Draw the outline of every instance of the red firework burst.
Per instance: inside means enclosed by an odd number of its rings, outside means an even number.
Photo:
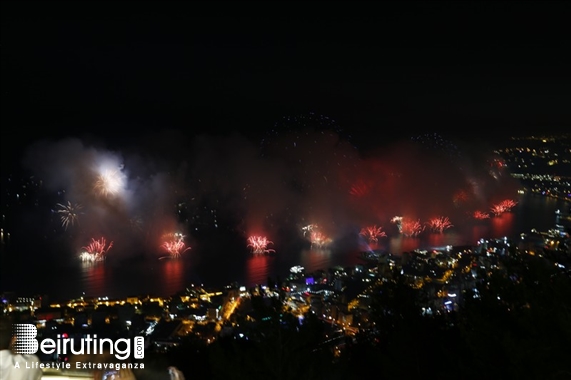
[[[490,218],[490,214],[479,210],[475,211],[474,211],[472,215],[474,219],[476,219],[481,220]]]
[[[323,233],[319,231],[312,231],[310,235],[310,241],[312,246],[320,248],[326,246],[330,241],[330,239]]]
[[[437,217],[430,219],[427,223],[428,226],[431,231],[441,233],[446,230],[452,227],[453,227],[448,217],[446,217],[440,216],[442,217]]]
[[[408,220],[403,218],[401,222],[401,233],[406,236],[410,236],[413,237],[417,236],[424,231],[425,226],[419,221],[421,220]]]
[[[253,235],[248,237],[247,242],[248,240],[248,247],[252,249],[252,253],[256,254],[260,254],[272,252],[276,250],[268,248],[268,244],[273,244],[273,242],[269,240],[265,236]]]
[[[166,250],[170,257],[177,258],[181,256],[185,252],[191,249],[191,247],[187,247],[184,241],[185,236],[181,233],[176,233],[167,235],[167,240],[162,243],[161,247]]]
[[[104,260],[107,253],[113,246],[113,242],[107,243],[106,239],[103,237],[97,240],[93,238],[92,239],[90,244],[81,248],[85,251],[82,252],[81,257],[84,261],[100,261]]]
[[[496,204],[491,207],[491,211],[494,215],[498,216],[506,212],[510,212],[514,206],[518,203],[510,199],[506,199]]]
[[[382,231],[382,227],[378,227],[375,225],[371,226],[368,226],[361,229],[360,234],[362,236],[370,243],[373,242],[378,242],[378,239],[382,237],[387,237],[386,232]]]

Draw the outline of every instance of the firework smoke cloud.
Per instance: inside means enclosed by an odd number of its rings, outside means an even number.
[[[279,253],[281,231],[290,228],[301,239],[318,245],[335,243],[341,236],[352,233],[355,239],[378,241],[380,237],[400,234],[415,236],[422,233],[443,232],[460,224],[475,222],[478,216],[499,214],[498,207],[507,212],[516,204],[511,199],[518,184],[493,163],[494,157],[484,149],[459,147],[453,143],[434,146],[426,142],[427,138],[404,141],[364,155],[334,130],[305,129],[276,131],[257,142],[238,133],[222,136],[200,135],[186,142],[178,137],[170,151],[176,155],[169,159],[168,153],[156,146],[137,146],[140,151],[112,151],[72,138],[56,141],[42,141],[29,148],[24,162],[43,182],[48,191],[58,195],[52,204],[55,223],[69,235],[72,247],[84,247],[93,239],[105,238],[114,244],[110,255],[124,255],[136,248],[165,254],[164,234],[180,233],[186,235],[185,250],[195,228],[193,218],[181,219],[176,204],[210,205],[208,210],[223,219],[234,221],[234,231],[242,235],[246,247],[250,236],[266,236]],[[198,205],[191,213],[204,211]],[[399,223],[394,222],[394,215],[400,216]]]
[[[177,228],[178,224],[174,207],[174,183],[167,172],[149,172],[150,165],[144,163],[141,157],[136,156],[124,157],[122,153],[88,145],[77,138],[70,138],[62,140],[38,142],[27,150],[24,160],[24,166],[29,169],[40,179],[49,193],[54,194],[53,214],[58,218],[62,228],[69,236],[70,250],[79,250],[97,239],[103,238],[114,242],[114,248],[110,254],[125,255],[152,246],[156,252],[161,243],[160,238],[165,232]]]

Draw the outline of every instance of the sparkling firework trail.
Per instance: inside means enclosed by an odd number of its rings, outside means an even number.
[[[56,211],[60,216],[62,225],[66,231],[69,226],[73,226],[78,223],[78,219],[80,212],[78,211],[82,209],[82,206],[79,204],[73,204],[68,201],[67,204],[63,204],[59,203],[56,205],[60,208]]]
[[[419,235],[424,231],[424,226],[419,220],[415,220],[417,221],[405,219],[403,217],[401,224],[401,233],[406,236],[413,237],[415,237]]]
[[[322,248],[329,244],[332,241],[326,235],[319,231],[312,231],[310,235],[310,238],[311,246],[314,247]]]
[[[163,248],[169,253],[169,257],[174,258],[178,258],[185,252],[191,249],[191,247],[187,247],[183,240],[185,236],[181,233],[175,233],[170,235],[170,239],[164,242],[161,246]]]
[[[514,206],[515,207],[517,204],[517,202],[513,200],[509,199],[505,199],[500,203],[504,208],[507,211],[505,212],[510,212]]]
[[[370,243],[374,242],[378,242],[378,239],[382,237],[387,237],[386,232],[382,231],[382,227],[378,227],[375,225],[371,226],[370,226],[362,228],[360,234],[362,236]]]
[[[491,207],[491,212],[496,216],[498,216],[504,213],[505,212],[505,208],[500,204],[496,204]]]
[[[477,210],[478,211],[474,211],[473,215],[472,215],[474,219],[476,219],[481,220],[490,218],[490,214],[488,213]]]
[[[428,226],[431,231],[441,233],[445,230],[449,229],[449,228],[453,227],[448,217],[446,217],[440,216],[442,217],[438,217],[430,219],[427,223]]]
[[[98,240],[92,238],[91,243],[87,246],[83,247],[84,251],[80,254],[80,258],[84,261],[103,261],[107,253],[113,246],[113,242],[107,243],[105,238],[101,238]]]
[[[247,242],[248,240],[248,247],[252,249],[252,253],[257,254],[262,254],[276,251],[273,249],[268,249],[268,245],[274,242],[270,241],[265,237],[257,235],[253,235],[248,237]]]
[[[506,199],[496,204],[491,207],[491,212],[496,216],[498,216],[506,212],[510,212],[512,208],[516,206],[517,204],[518,203],[510,199]]]

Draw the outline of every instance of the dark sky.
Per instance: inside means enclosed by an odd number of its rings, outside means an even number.
[[[281,116],[314,112],[328,116],[353,135],[357,145],[372,145],[417,133],[453,131],[479,138],[491,132],[503,135],[533,130],[563,130],[571,125],[570,2],[470,2],[228,2],[49,2],[1,2],[1,112],[3,153],[9,147],[17,149],[36,138],[91,134],[123,143],[152,130],[177,128],[190,134],[239,132],[249,136],[263,135]]]

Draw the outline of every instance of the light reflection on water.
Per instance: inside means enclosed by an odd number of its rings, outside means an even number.
[[[103,264],[105,262],[85,262],[85,261],[81,263],[81,274],[87,286],[82,292],[84,292],[88,295],[104,295],[107,291],[106,286],[107,282],[105,277],[107,272],[108,272],[112,269]]]
[[[490,228],[491,230],[490,234],[494,237],[511,236],[515,233],[514,228],[515,226],[513,222],[514,220],[514,213],[505,213],[497,217],[494,217],[490,219],[491,224]]]
[[[188,286],[185,274],[189,261],[182,259],[167,259],[161,260],[150,260],[146,262],[126,265],[109,262],[87,263],[82,263],[80,270],[80,278],[77,290],[83,295],[92,296],[136,295],[140,294],[159,295],[172,295]]]
[[[321,269],[327,269],[332,266],[331,258],[332,252],[330,248],[321,248],[319,249],[305,249],[301,251],[301,258],[299,266],[300,265],[307,269],[305,270],[311,271],[315,271]]]
[[[268,255],[254,255],[247,260],[246,269],[246,283],[251,285],[254,284],[263,284],[267,282],[269,272],[269,268],[271,264],[273,258]]]
[[[162,265],[162,270],[163,276],[167,285],[165,291],[168,294],[173,294],[177,291],[181,290],[186,286],[184,278],[184,268],[182,260],[172,259],[166,259]]]

